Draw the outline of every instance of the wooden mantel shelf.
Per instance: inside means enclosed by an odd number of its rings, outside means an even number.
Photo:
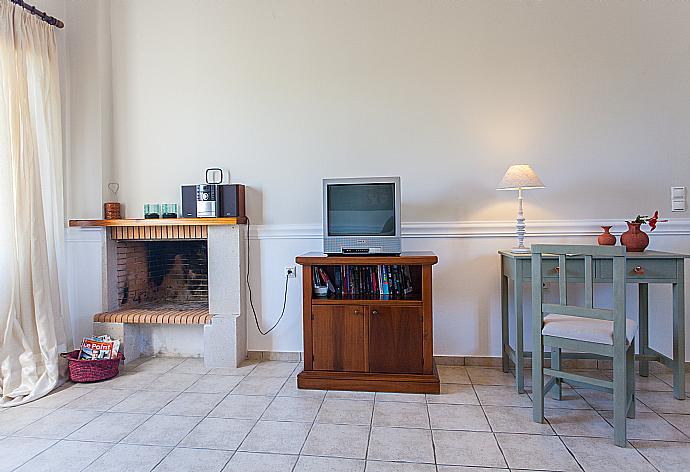
[[[69,220],[69,227],[131,227],[154,226],[206,226],[246,224],[246,217],[235,218],[225,217],[223,218],[182,218],[134,219],[113,219],[109,220],[101,219],[77,219]]]

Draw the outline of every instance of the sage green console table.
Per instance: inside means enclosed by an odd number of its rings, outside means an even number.
[[[639,333],[638,337],[640,368],[640,376],[647,376],[649,371],[649,360],[658,360],[672,369],[675,399],[685,399],[685,326],[684,277],[684,259],[690,256],[649,250],[641,253],[628,253],[626,264],[627,282],[638,284],[639,316]],[[515,365],[517,391],[524,394],[524,375],[525,357],[532,354],[524,350],[523,284],[531,282],[531,254],[514,254],[509,251],[499,251],[501,258],[502,357],[502,367],[504,372],[508,372],[512,361]],[[649,347],[649,306],[648,302],[649,284],[672,284],[673,302],[673,342],[672,359]],[[612,283],[612,261],[594,259],[594,282]],[[567,261],[568,282],[584,282],[584,259],[574,258]],[[516,318],[516,348],[511,348],[509,341],[509,286],[512,282],[513,300]],[[544,279],[558,280],[558,258],[544,255],[542,265]]]

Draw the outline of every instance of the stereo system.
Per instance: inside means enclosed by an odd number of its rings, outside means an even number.
[[[241,184],[228,184],[206,183],[207,184],[189,185],[185,185],[181,187],[182,200],[182,216],[186,218],[245,217],[245,186]]]

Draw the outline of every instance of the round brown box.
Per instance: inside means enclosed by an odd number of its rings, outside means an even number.
[[[104,219],[121,219],[121,206],[119,202],[108,202],[104,204]]]

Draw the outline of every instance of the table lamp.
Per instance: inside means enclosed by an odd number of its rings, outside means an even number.
[[[510,166],[506,172],[503,178],[497,186],[497,190],[518,190],[518,208],[517,223],[516,227],[518,243],[517,247],[512,249],[511,253],[529,253],[530,249],[524,246],[525,227],[525,221],[523,211],[523,203],[522,190],[527,189],[544,188],[545,186],[529,165],[523,164]]]

